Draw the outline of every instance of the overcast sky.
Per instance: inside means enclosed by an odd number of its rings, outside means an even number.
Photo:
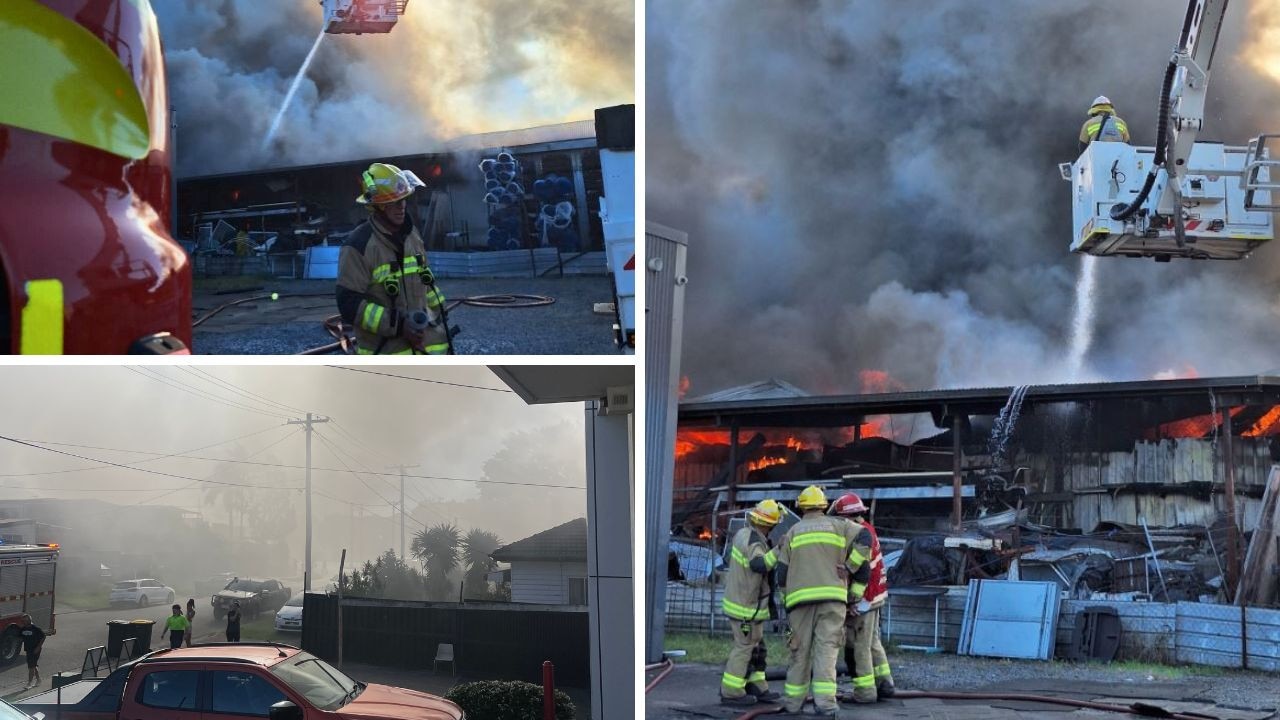
[[[585,486],[582,404],[528,406],[487,369],[478,367],[365,367],[359,371],[328,367],[0,367],[0,386],[5,388],[6,412],[0,414],[0,435],[89,458],[81,459],[0,440],[0,498],[94,498],[114,503],[171,505],[206,514],[212,521],[224,517],[208,491],[222,483],[247,486],[254,502],[288,502],[302,508],[303,470],[278,466],[305,464],[305,434],[286,422],[312,412],[334,420],[317,426],[313,444],[313,468],[356,469],[360,474],[315,470],[313,476],[315,516],[347,514],[353,502],[365,512],[389,516],[399,490],[398,477],[372,475],[396,464],[419,465],[407,473],[465,480],[410,478],[406,484],[409,510],[430,522],[452,519],[463,529],[492,529],[509,542],[585,514],[585,489],[538,487],[534,484]],[[491,391],[381,376],[372,372],[500,389]],[[127,468],[101,467],[101,460],[179,476],[169,477]],[[271,465],[231,464],[229,458]],[[476,483],[475,479],[519,484]]]

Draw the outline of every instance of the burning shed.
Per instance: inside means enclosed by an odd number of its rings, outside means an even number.
[[[672,535],[722,541],[728,518],[765,496],[789,502],[807,484],[857,491],[868,504],[882,534],[902,537],[977,528],[1030,526],[1070,537],[1114,532],[1116,528],[1149,528],[1185,527],[1210,545],[1224,570],[1228,593],[1235,592],[1247,534],[1272,515],[1264,497],[1273,463],[1280,461],[1280,376],[1239,377],[953,390],[875,392],[862,395],[757,397],[750,393],[690,400],[680,403],[673,491]]]

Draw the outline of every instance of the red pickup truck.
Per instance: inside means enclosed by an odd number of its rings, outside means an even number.
[[[222,720],[265,718],[272,720],[466,720],[461,708],[444,698],[406,689],[358,682],[321,659],[299,649],[279,644],[238,643],[234,644],[205,644],[153,652],[101,680],[76,682],[63,688],[63,704],[59,707],[55,690],[13,703],[29,715],[68,720],[196,720],[215,716]]]

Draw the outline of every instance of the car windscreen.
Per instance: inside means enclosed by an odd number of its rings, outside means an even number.
[[[119,582],[114,584],[113,589],[119,590],[132,589],[137,586],[137,581],[127,581],[125,582]]]
[[[0,700],[0,720],[29,720],[29,717],[6,702]]]
[[[272,667],[270,671],[320,710],[330,711],[342,706],[358,683],[327,663],[305,652],[301,652],[291,658]]]
[[[304,593],[298,593],[289,599],[285,604],[286,607],[302,607],[304,604]]]
[[[257,592],[262,589],[264,583],[258,581],[244,580],[233,580],[223,589],[235,591]]]

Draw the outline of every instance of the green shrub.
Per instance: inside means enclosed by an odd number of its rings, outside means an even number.
[[[541,686],[521,681],[481,681],[462,684],[452,688],[445,697],[459,705],[469,717],[478,720],[538,720],[542,719],[543,690]],[[575,720],[574,707],[567,693],[557,690],[555,694],[555,716],[557,720]]]

